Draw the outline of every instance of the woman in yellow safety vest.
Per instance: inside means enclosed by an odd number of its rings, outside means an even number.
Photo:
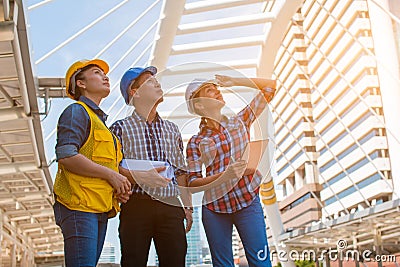
[[[119,210],[118,201],[126,201],[129,197],[131,185],[126,177],[118,173],[118,167],[122,157],[121,146],[118,140],[109,130],[105,124],[107,116],[99,107],[100,101],[109,95],[110,91],[109,79],[106,75],[109,69],[108,64],[101,60],[80,60],[71,65],[66,74],[66,94],[71,98],[78,101],[65,108],[58,121],[57,134],[56,155],[58,162],[58,169],[54,186],[55,201],[54,208],[56,223],[61,227],[64,238],[64,251],[66,266],[96,266],[102,250],[106,233],[108,218],[115,216]]]

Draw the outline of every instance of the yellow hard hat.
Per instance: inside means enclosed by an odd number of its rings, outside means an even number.
[[[75,91],[75,78],[76,74],[78,74],[81,69],[87,66],[92,64],[96,65],[103,70],[104,73],[107,74],[109,70],[109,68],[108,64],[104,61],[99,59],[95,59],[91,60],[84,59],[82,60],[77,61],[70,66],[66,73],[65,79],[66,85],[66,92],[67,96],[73,99],[74,99]],[[71,80],[72,76],[74,78],[73,81],[73,85],[71,89]]]

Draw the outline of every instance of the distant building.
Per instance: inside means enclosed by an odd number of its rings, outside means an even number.
[[[116,247],[112,244],[107,242],[107,243],[104,244],[102,252],[100,256],[99,263],[115,263],[116,261]]]
[[[203,244],[202,251],[202,258],[204,259],[208,256],[210,256],[210,250],[208,246],[208,243],[204,243],[206,244]]]
[[[243,245],[242,247],[241,242],[238,231],[237,231],[236,227],[233,227],[232,240],[232,246],[234,262],[234,263],[236,267],[239,263],[240,255],[240,251],[241,247],[243,250]]]
[[[400,177],[398,129],[400,129],[398,117],[399,73],[400,29],[394,18],[400,16],[400,2],[396,0],[374,1],[365,0],[321,1],[305,0],[291,20],[275,60],[274,73],[280,83],[280,87],[272,103],[276,150],[274,167],[276,172],[274,179],[275,185],[283,190],[279,205],[285,228],[291,231],[280,237],[280,241],[299,250],[325,247],[336,249],[338,241],[346,240],[349,246],[361,250],[380,250],[389,253],[399,253],[399,236],[397,227],[389,220],[397,217]]]
[[[192,227],[190,231],[187,235],[187,243],[188,245],[186,259],[186,266],[189,267],[193,265],[198,266],[196,265],[201,263],[202,255],[202,245],[200,233],[200,215],[201,207],[194,207],[193,216],[193,223]]]

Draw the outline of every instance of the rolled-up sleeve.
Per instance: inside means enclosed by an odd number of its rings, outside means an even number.
[[[117,137],[121,145],[121,151],[123,155],[123,158],[125,158],[123,151],[124,151],[123,146],[124,148],[124,143],[122,139],[122,127],[123,121],[121,120],[119,120],[115,122],[109,128],[112,133]],[[121,166],[122,162],[122,160],[120,163]]]
[[[177,150],[176,161],[175,176],[177,177],[181,175],[186,175],[187,173],[187,168],[185,159],[184,154],[184,148],[183,144],[182,137],[177,126],[175,126],[176,128],[176,138]]]
[[[196,138],[191,138],[193,139],[190,139],[187,145],[186,152],[188,175],[187,181],[189,185],[194,180],[198,178],[202,178],[202,169],[201,152],[200,152],[198,144],[196,144],[195,139]]]
[[[73,156],[79,153],[79,150],[83,145],[86,141],[89,134],[90,128],[90,120],[89,116],[86,111],[81,105],[77,104],[73,104],[68,106],[61,115],[58,122],[57,129],[57,133],[56,156],[57,160]]]
[[[120,119],[119,121],[115,121],[110,127],[111,132],[113,132],[113,134],[117,137],[123,147],[123,145],[124,143],[122,139],[122,128],[121,126],[122,122]]]
[[[238,117],[244,122],[247,127],[250,127],[251,125],[255,120],[263,111],[266,108],[267,104],[264,97],[261,92],[258,92],[257,94],[249,104],[242,110],[238,113]]]

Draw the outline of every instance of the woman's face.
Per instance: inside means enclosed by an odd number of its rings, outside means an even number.
[[[83,79],[77,81],[77,85],[83,89],[83,94],[88,97],[99,97],[103,98],[107,97],[110,92],[110,85],[108,76],[104,73],[102,69],[96,66],[93,66],[83,72]]]
[[[197,101],[200,105],[196,105],[199,107],[203,109],[211,111],[216,109],[219,110],[224,107],[225,103],[226,104],[220,91],[216,85],[212,84],[206,84],[201,87],[201,88],[196,97]]]

